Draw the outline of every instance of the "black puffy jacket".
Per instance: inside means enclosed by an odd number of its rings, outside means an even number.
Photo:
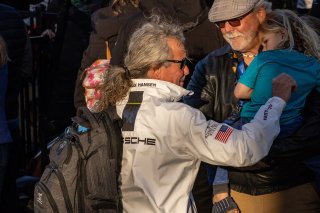
[[[175,22],[188,27],[184,31],[184,35],[186,39],[185,45],[188,53],[188,57],[192,59],[196,62],[212,51],[223,46],[225,43],[220,31],[215,25],[208,20],[208,8],[206,2],[202,0],[141,0],[139,6],[141,10],[139,13],[133,15],[130,19],[120,30],[117,42],[117,47],[114,52],[111,62],[112,65],[123,65],[124,56],[127,51],[127,43],[130,37],[137,28],[148,20],[147,18],[156,8],[164,16],[171,19]]]
[[[105,7],[98,10],[93,14],[91,18],[92,24],[92,31],[90,37],[89,44],[87,48],[84,52],[81,62],[81,66],[78,72],[77,78],[75,86],[74,97],[74,104],[76,108],[86,105],[84,97],[84,89],[82,86],[82,75],[84,70],[92,64],[95,60],[100,59],[106,59],[106,41],[107,41],[113,56],[115,43],[117,39],[119,29],[123,24],[127,22],[128,18],[134,13],[135,13],[139,10],[131,5],[127,5],[124,9],[123,7],[124,12],[118,16],[114,14],[111,7]]]
[[[215,49],[219,48],[225,44],[225,42],[220,32],[213,23],[210,22],[207,17],[208,13],[207,3],[203,0],[140,0],[139,5],[140,9],[127,7],[125,14],[118,16],[114,16],[110,7],[98,10],[92,17],[93,23],[93,32],[91,33],[89,46],[84,53],[75,87],[74,100],[74,104],[76,108],[85,105],[84,95],[84,90],[81,85],[82,81],[80,78],[84,69],[93,63],[95,59],[105,58],[105,40],[111,41],[111,52],[112,54],[111,65],[123,65],[124,56],[127,51],[127,43],[130,37],[133,33],[140,25],[148,20],[146,17],[157,7],[166,17],[170,17],[176,22],[183,24],[194,24],[183,32],[186,38],[186,48],[188,52],[188,57],[196,61],[201,59],[210,52]],[[116,39],[116,48],[113,47]]]
[[[314,90],[308,97],[303,115],[305,119],[304,124],[295,134],[290,137],[275,141],[267,157],[257,164],[253,166],[244,168],[229,168],[229,177],[231,188],[237,191],[249,194],[256,195],[270,193],[289,188],[304,183],[309,182],[313,178],[310,172],[301,161],[311,156],[320,154],[320,94]],[[190,82],[187,88],[194,91],[194,95],[185,98],[184,102],[192,106],[200,109],[206,116],[219,122],[225,120],[234,108],[237,102],[233,95],[236,79],[236,74],[231,70],[234,63],[231,57],[232,51],[229,45],[226,46],[211,53],[197,64]]]

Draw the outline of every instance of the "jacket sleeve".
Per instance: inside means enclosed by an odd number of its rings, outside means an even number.
[[[192,91],[195,93],[191,96],[186,96],[183,98],[183,102],[190,106],[194,107],[195,108],[200,109],[207,118],[213,118],[214,109],[213,109],[215,97],[216,91],[215,93],[214,81],[208,81],[208,75],[207,68],[209,65],[207,64],[213,62],[207,58],[209,58],[209,56],[205,57],[205,58],[198,62],[195,68],[189,83],[188,82],[187,89]]]
[[[229,56],[230,48],[229,44],[210,53],[205,58],[198,62],[193,73],[189,83],[186,89],[194,91],[194,95],[184,97],[183,102],[202,111],[205,116],[209,119],[213,119],[220,122],[227,118],[236,105],[236,100],[233,94],[234,84],[236,77],[232,70],[233,65],[232,60]]]
[[[282,111],[286,104],[281,98],[273,97],[264,105],[260,108],[253,120],[249,123],[243,126],[242,130],[237,130],[225,124],[221,124],[211,120],[206,121],[201,113],[196,115],[191,119],[190,128],[190,139],[187,144],[187,152],[196,158],[211,164],[227,166],[239,167],[252,165],[256,163],[268,154],[273,141],[280,131],[279,121]]]
[[[313,90],[307,98],[305,107],[303,113],[304,121],[302,125],[294,134],[289,137],[278,140],[276,140],[270,151],[270,154],[264,161],[269,164],[275,163],[280,164],[291,164],[308,158],[312,156],[320,154],[320,115],[320,93],[315,90]]]
[[[197,64],[191,78],[189,83],[188,84],[187,89],[192,91],[195,93],[191,96],[185,96],[183,100],[184,102],[185,103],[197,109],[206,104],[209,104],[210,100],[214,98],[213,97],[209,99],[205,100],[201,97],[201,93],[207,85],[208,86],[206,78],[205,76],[206,74],[205,63],[206,65],[206,59],[205,61],[201,60]]]

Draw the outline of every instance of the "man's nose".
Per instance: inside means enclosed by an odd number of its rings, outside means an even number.
[[[230,32],[234,30],[234,26],[233,28],[229,23],[230,22],[226,22],[225,25],[225,27],[223,28],[225,32]]]

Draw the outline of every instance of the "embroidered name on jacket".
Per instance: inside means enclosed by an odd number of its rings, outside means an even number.
[[[124,144],[137,144],[152,145],[154,146],[156,142],[156,139],[152,138],[148,138],[134,137],[125,137],[121,139]]]
[[[272,104],[270,104],[265,108],[264,112],[264,116],[263,120],[267,120],[270,108],[271,110],[272,108]]]
[[[210,122],[207,127],[205,131],[205,138],[209,138],[208,137],[213,135],[218,126],[218,124],[213,122]]]
[[[141,87],[145,86],[148,87],[156,87],[157,86],[156,83],[138,83],[138,85],[136,86]]]
[[[134,82],[133,87],[157,87],[157,84],[155,83],[135,83]]]

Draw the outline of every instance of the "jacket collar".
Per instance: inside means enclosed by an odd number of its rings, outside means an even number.
[[[175,102],[181,100],[183,96],[192,95],[193,93],[194,92],[184,89],[184,88],[169,82],[159,80],[151,79],[132,79],[132,80],[134,84],[132,88],[131,87],[131,91],[140,91],[142,90],[148,94],[148,95],[157,97],[158,98],[162,99],[168,102]]]

